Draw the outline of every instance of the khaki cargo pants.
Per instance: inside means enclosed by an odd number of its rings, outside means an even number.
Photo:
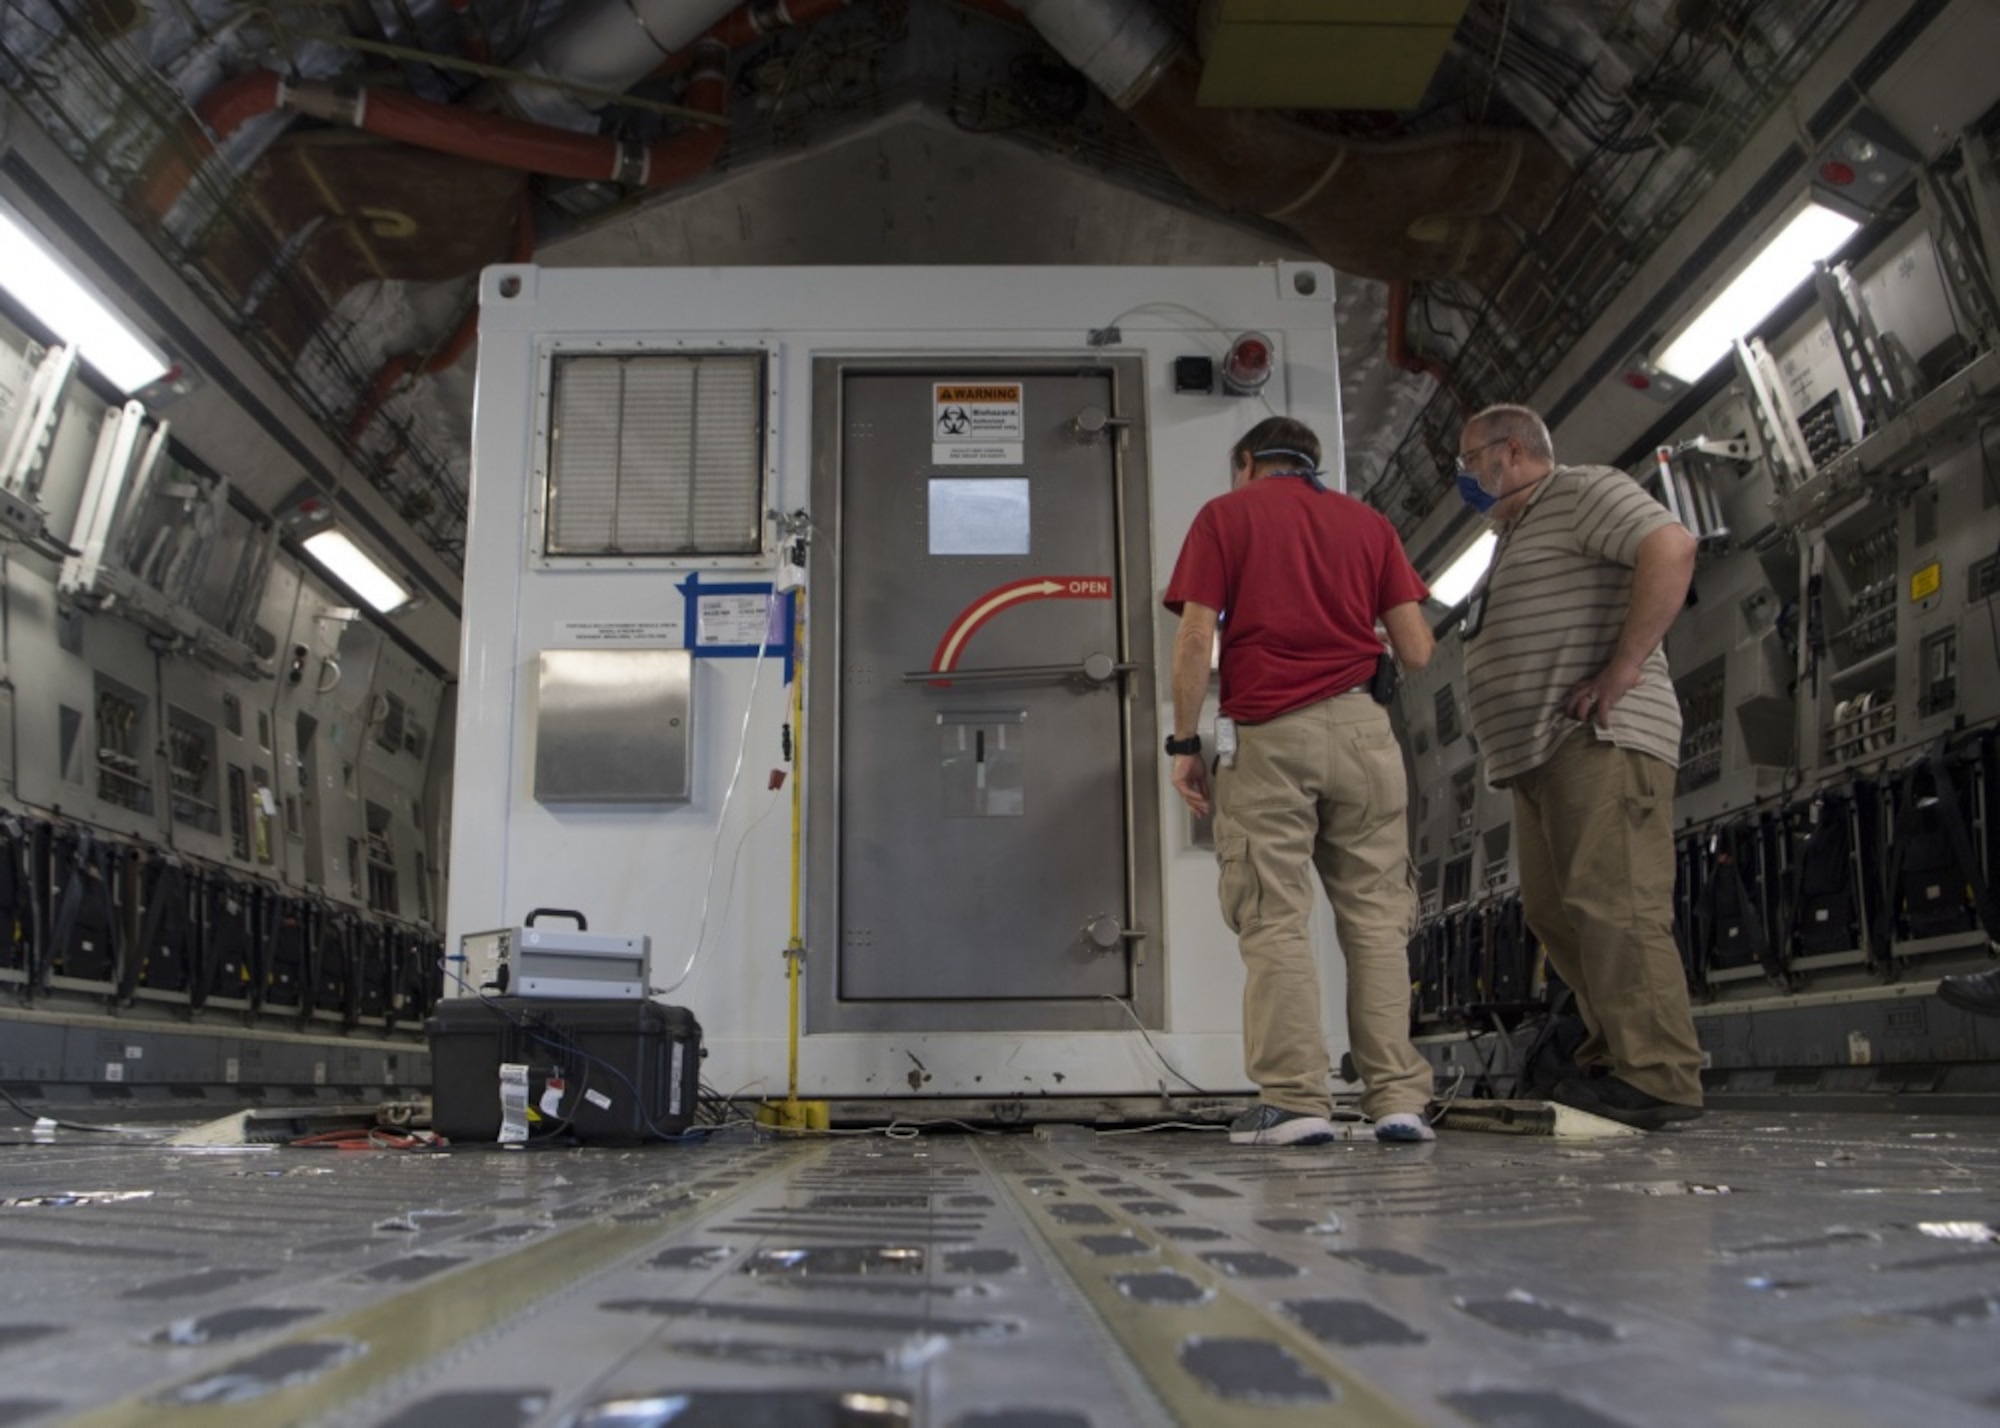
[[[1411,1043],[1408,945],[1417,913],[1407,845],[1408,786],[1402,758],[1386,712],[1364,688],[1240,730],[1236,766],[1217,770],[1215,831],[1223,918],[1237,935],[1247,974],[1243,1011],[1246,1070],[1265,1102],[1295,1112],[1324,1115],[1331,1111],[1330,1059],[1321,1028],[1321,994],[1308,931],[1317,880],[1327,893],[1347,971],[1346,1019],[1355,1063],[1365,1082],[1360,1108],[1372,1117],[1423,1110],[1431,1095],[1433,1072]]]
[[[1581,728],[1567,737],[1545,763],[1512,781],[1516,854],[1525,917],[1558,975],[1572,990],[1589,1035],[1576,1053],[1579,1065],[1601,1067],[1654,1097],[1679,1104],[1701,1105],[1701,1053],[1691,1015],[1683,964],[1671,927],[1675,864],[1672,840],[1674,769],[1661,759],[1600,740]]]

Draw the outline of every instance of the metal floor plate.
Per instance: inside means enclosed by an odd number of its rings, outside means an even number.
[[[1436,1145],[1237,1150],[1218,1133],[1095,1134],[1086,1129],[777,1141],[734,1130],[703,1145],[524,1152],[178,1151],[99,1138],[0,1149],[0,1242],[8,1294],[0,1313],[0,1423],[517,1425],[938,1425],[942,1428],[1109,1428],[1145,1424],[1426,1424],[1552,1428],[1994,1423],[2000,1404],[2000,1121],[1739,1112],[1652,1137],[1587,1143],[1445,1130]]]

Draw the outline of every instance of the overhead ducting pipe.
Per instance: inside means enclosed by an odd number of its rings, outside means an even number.
[[[284,87],[284,106],[328,121],[344,123],[381,137],[470,160],[576,180],[613,182],[636,187],[659,187],[688,180],[712,166],[727,136],[721,124],[703,125],[652,143],[587,134],[431,102],[394,90],[350,89],[318,84]],[[726,112],[725,55],[719,46],[707,46],[688,84],[688,107],[721,120]]]
[[[580,0],[562,7],[561,17],[515,63],[523,71],[615,93],[629,89],[677,51],[689,45],[739,5],[740,0]],[[582,127],[594,122],[594,111],[573,96],[541,86],[520,84],[509,88],[509,105],[526,118],[555,126]]]
[[[1526,131],[1466,128],[1392,141],[1360,141],[1322,134],[1267,110],[1198,107],[1199,66],[1147,0],[1017,0],[1018,8],[1054,48],[1132,118],[1186,183],[1214,202],[1259,213],[1291,227],[1319,256],[1343,272],[1380,279],[1452,279],[1495,291],[1520,254],[1520,234],[1538,231],[1571,177],[1566,163],[1539,135]]]
[[[1159,71],[1178,51],[1178,38],[1145,0],[1016,0],[1017,6],[1043,37],[1121,109],[1131,109],[1159,77]]]
[[[216,148],[249,121],[280,108],[285,81],[271,71],[257,71],[225,80],[197,102],[192,119],[185,119],[174,133],[156,148],[130,191],[132,205],[141,212],[163,220]]]
[[[710,27],[702,39],[721,44],[732,54],[781,29],[804,27],[851,5],[854,0],[749,0]],[[656,77],[674,74],[688,68],[695,50],[691,47],[677,51],[660,62],[650,73]]]
[[[134,206],[155,217],[165,216],[215,149],[251,119],[278,110],[294,110],[441,152],[550,175],[656,187],[690,178],[711,165],[724,137],[715,125],[653,145],[634,144],[577,131],[596,127],[595,114],[574,98],[539,86],[517,85],[512,103],[534,123],[436,104],[389,90],[346,90],[322,84],[291,85],[274,72],[261,71],[226,80],[196,104],[194,118],[158,148],[132,190]],[[722,118],[726,113],[725,51],[696,42],[711,25],[721,29],[746,11],[795,12],[813,18],[833,7],[822,0],[763,1],[739,7],[738,0],[596,0],[572,6],[521,63],[523,70],[613,92],[627,89],[670,55],[682,58],[681,68],[694,67],[687,107]],[[751,28],[780,21],[744,19]]]
[[[650,143],[586,134],[426,101],[398,91],[317,84],[294,85],[267,71],[227,81],[197,106],[199,148],[186,142],[164,145],[134,191],[134,202],[155,216],[164,216],[190,181],[202,157],[243,124],[263,113],[281,109],[351,126],[402,143],[493,165],[578,180],[615,182],[636,187],[659,187],[687,181],[712,167],[726,139],[726,55],[718,45],[704,45],[688,83],[687,107],[717,120]]]

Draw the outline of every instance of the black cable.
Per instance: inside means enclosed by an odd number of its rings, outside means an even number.
[[[652,1118],[644,1097],[635,1083],[614,1065],[583,1050],[565,1037],[559,1025],[550,1020],[541,1020],[549,1014],[524,1011],[517,1014],[481,992],[477,996],[481,1003],[532,1038],[566,1055],[607,1072],[631,1094],[640,1118],[654,1139],[667,1143],[707,1140],[708,1133],[706,1129],[697,1134],[692,1129],[676,1134],[663,1131]]]
[[[1635,115],[1630,104],[1602,106],[1570,77],[1517,52],[1510,54],[1503,68],[1550,104],[1556,120],[1569,123],[1589,139],[1600,144],[1616,140]]]
[[[1497,56],[1497,67],[1550,105],[1555,121],[1574,126],[1587,141],[1599,146],[1618,144],[1636,112],[1632,104],[1609,89],[1590,68],[1546,42],[1525,27],[1516,26],[1507,31],[1508,42]]]
[[[127,1128],[115,1126],[90,1124],[39,1115],[29,1109],[4,1089],[0,1089],[0,1100],[38,1126],[44,1122],[53,1127],[76,1131],[118,1135],[136,1139],[155,1140],[156,1136],[136,1136]]]
[[[1549,43],[1527,27],[1517,25],[1512,32],[1513,45],[1506,54],[1507,60],[1536,68],[1541,73],[1554,78],[1566,97],[1577,97],[1599,107],[1614,121],[1630,118],[1632,108],[1630,102],[1597,78],[1596,70]]]
[[[675,1142],[704,1141],[709,1137],[705,1128],[698,1133],[693,1128],[679,1133],[669,1133],[662,1130],[652,1118],[644,1097],[636,1084],[613,1064],[557,1037],[549,1036],[529,1026],[528,1031],[530,1036],[591,1066],[595,1066],[608,1073],[626,1088],[648,1132],[658,1141],[670,1143]]]
[[[1456,340],[1455,334],[1439,326],[1432,314],[1431,307],[1431,296],[1428,284],[1420,284],[1414,289],[1419,313],[1427,329],[1434,335],[1449,341]]]

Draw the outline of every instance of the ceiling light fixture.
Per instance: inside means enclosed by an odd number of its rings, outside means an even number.
[[[49,246],[39,233],[15,211],[0,204],[0,286],[64,343],[76,347],[82,358],[127,395],[142,390],[169,374],[170,362]]]
[[[1855,219],[1812,202],[1787,221],[1738,274],[1657,357],[1655,366],[1680,381],[1692,383],[1704,376],[1726,353],[1737,338],[1749,336],[1763,320],[1812,275],[1814,263],[1833,257],[1860,225]]]
[[[1497,539],[1493,531],[1485,531],[1430,584],[1432,600],[1453,608],[1463,601],[1486,571]]]
[[[303,544],[309,554],[358,597],[380,613],[388,614],[411,600],[410,592],[341,531],[328,529],[306,538]]]

